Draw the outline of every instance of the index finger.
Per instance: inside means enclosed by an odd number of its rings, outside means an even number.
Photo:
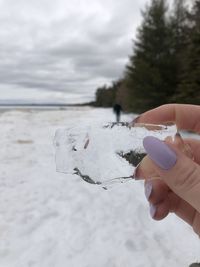
[[[178,129],[186,130],[190,130],[196,132],[196,133],[200,133],[200,106],[195,105],[179,104],[167,104],[159,107],[146,112],[140,115],[136,122],[152,123],[157,124],[172,122],[176,124]]]

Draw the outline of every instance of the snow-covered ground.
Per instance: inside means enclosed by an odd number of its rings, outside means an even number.
[[[143,183],[139,181],[132,181],[105,191],[100,187],[88,184],[74,176],[58,173],[55,170],[53,139],[56,129],[61,127],[65,127],[75,123],[78,125],[95,121],[112,121],[114,117],[111,110],[80,107],[66,110],[32,111],[24,110],[1,112],[0,117],[1,144],[0,157],[0,266],[5,267],[115,267],[166,267],[188,266],[191,262],[200,261],[200,241],[189,226],[172,215],[160,222],[156,222],[151,219],[149,214],[148,205],[143,192]],[[124,120],[130,120],[130,115],[124,115]]]

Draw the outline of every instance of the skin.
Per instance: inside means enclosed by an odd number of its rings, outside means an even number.
[[[193,205],[193,202],[188,201],[188,199],[183,196],[181,197],[177,194],[171,190],[169,184],[167,185],[158,174],[154,164],[147,155],[147,157],[145,157],[140,166],[138,172],[139,177],[145,178],[145,183],[151,178],[151,182],[153,187],[152,192],[148,200],[152,204],[156,207],[156,211],[153,219],[157,220],[161,220],[165,218],[170,212],[172,212],[192,226],[194,231],[200,236],[200,189],[199,192],[199,201],[198,199],[199,206]],[[145,123],[164,124],[168,122],[172,122],[176,124],[179,129],[192,131],[196,133],[200,133],[200,106],[177,104],[167,104],[169,105],[164,105],[157,108],[144,113],[138,118],[136,122]],[[193,159],[196,164],[200,165],[200,141],[192,139],[185,139],[184,142],[188,144],[193,154]],[[200,179],[200,171],[199,173],[199,181]]]

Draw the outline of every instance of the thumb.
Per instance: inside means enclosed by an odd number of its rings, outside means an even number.
[[[144,138],[143,143],[145,149],[149,157],[153,162],[155,168],[159,175],[169,187],[175,193],[191,205],[200,213],[200,166],[182,153],[178,149],[167,144],[163,141],[151,136],[147,136],[149,137]]]

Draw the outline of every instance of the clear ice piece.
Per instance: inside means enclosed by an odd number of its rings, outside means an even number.
[[[57,129],[54,141],[56,152],[56,167],[58,172],[68,173],[77,175],[87,182],[100,185],[106,188],[109,185],[116,183],[121,183],[134,177],[135,169],[146,154],[143,145],[143,141],[144,137],[151,135],[163,140],[167,137],[174,139],[177,132],[177,129],[175,125],[171,125],[167,126],[163,125],[143,124],[134,124],[134,126],[125,122],[120,123],[110,123],[102,125],[102,124],[95,123],[91,125],[77,126],[67,129]]]

